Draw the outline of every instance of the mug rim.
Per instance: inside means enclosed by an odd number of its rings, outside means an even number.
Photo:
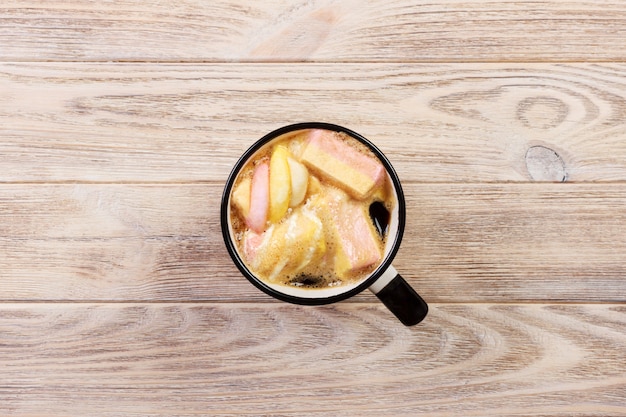
[[[230,172],[225,185],[220,206],[220,217],[222,236],[229,255],[241,273],[256,287],[265,293],[279,300],[301,305],[324,305],[347,299],[361,292],[372,285],[390,266],[399,248],[404,232],[406,220],[406,206],[405,199],[398,175],[388,159],[372,142],[358,133],[337,124],[322,122],[303,122],[283,126],[268,133],[252,144],[239,158]],[[304,129],[322,129],[345,133],[358,140],[372,150],[383,165],[393,184],[398,206],[397,230],[391,248],[383,260],[369,276],[356,286],[338,294],[324,297],[301,297],[281,292],[270,286],[257,277],[246,265],[241,257],[231,236],[229,225],[230,196],[237,176],[248,160],[267,143],[283,134]]]

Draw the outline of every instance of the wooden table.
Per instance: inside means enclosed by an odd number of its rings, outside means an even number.
[[[463,416],[626,416],[626,2],[622,1],[369,1],[343,1],[147,0],[7,0],[0,7],[0,416],[190,416],[194,415]],[[255,289],[235,268],[227,255],[219,229],[219,202],[226,177],[240,154],[259,137],[280,126],[302,121],[326,121],[346,126],[368,137],[386,153],[401,177],[409,206],[406,234],[394,265],[431,305],[430,315],[417,327],[404,327],[368,292],[332,306],[304,307],[278,302]]]

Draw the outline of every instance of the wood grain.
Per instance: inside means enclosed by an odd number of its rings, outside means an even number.
[[[251,3],[243,0],[206,1],[200,0],[182,0],[175,3],[159,0],[136,2],[117,0],[104,2],[56,0],[41,2],[30,0],[12,0],[0,6],[2,21],[0,28],[0,60],[55,61],[310,61],[456,61],[625,61],[626,8],[623,2],[606,0],[593,2],[571,1],[460,1],[438,0],[425,3],[406,0],[361,2],[321,0],[304,2],[291,2],[276,0]]]
[[[248,283],[233,265],[224,247],[219,224],[219,205],[223,184],[58,184],[40,185],[6,184],[0,187],[0,265],[1,300],[74,300],[139,300],[204,301],[271,300]],[[600,301],[622,302],[626,291],[624,256],[626,249],[626,184],[616,183],[605,184],[600,188],[595,184],[409,184],[404,187],[408,206],[406,232],[394,265],[426,299],[433,302]],[[361,301],[375,300],[369,293],[356,298]]]
[[[293,1],[193,0],[4,0],[0,5],[0,417],[282,416],[533,416],[537,417],[626,416],[626,263],[626,1],[584,1],[336,0]],[[223,185],[238,156],[259,137],[283,125],[305,121],[326,121],[346,126],[366,136],[386,153],[402,179],[408,204],[406,232],[394,265],[430,304],[430,314],[418,327],[403,327],[369,291],[332,306],[305,307],[279,302],[255,289],[232,264],[222,241],[218,212]]]
[[[12,416],[46,415],[54,416],[83,414],[148,416],[235,415],[326,415],[399,416],[432,413],[439,415],[471,415],[626,416],[623,399],[626,392],[626,365],[622,359],[626,344],[626,308],[621,305],[433,305],[428,319],[415,328],[402,327],[380,304],[342,304],[330,307],[298,307],[281,304],[216,305],[196,304],[52,304],[34,305],[4,304],[0,306],[0,372],[0,413]]]
[[[240,154],[261,136],[285,124],[306,121],[332,121],[364,134],[388,154],[403,180],[426,182],[563,181],[625,181],[626,173],[626,67],[622,65],[469,64],[447,65],[363,64],[312,64],[308,65],[264,64],[177,65],[151,64],[0,64],[0,156],[0,182],[91,181],[99,182],[224,180]]]

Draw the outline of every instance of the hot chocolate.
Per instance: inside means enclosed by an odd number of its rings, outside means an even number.
[[[249,269],[260,279],[270,283],[309,288],[326,288],[357,282],[373,271],[382,261],[391,212],[396,204],[390,179],[383,165],[366,145],[345,133],[321,129],[306,129],[278,136],[256,152],[239,172],[230,197],[231,211],[230,219],[237,250]]]

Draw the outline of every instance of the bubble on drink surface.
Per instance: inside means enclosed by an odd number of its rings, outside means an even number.
[[[318,275],[308,274],[300,274],[288,280],[288,284],[292,286],[310,289],[316,289],[340,286],[345,282],[338,278],[333,275],[327,274]]]
[[[298,287],[317,288],[322,288],[326,286],[326,281],[325,277],[321,276],[315,276],[306,274],[302,274],[292,278],[289,282],[290,285]]]
[[[381,238],[384,238],[387,234],[389,224],[390,220],[390,214],[383,202],[375,201],[369,207],[369,214],[372,221],[377,231]]]

